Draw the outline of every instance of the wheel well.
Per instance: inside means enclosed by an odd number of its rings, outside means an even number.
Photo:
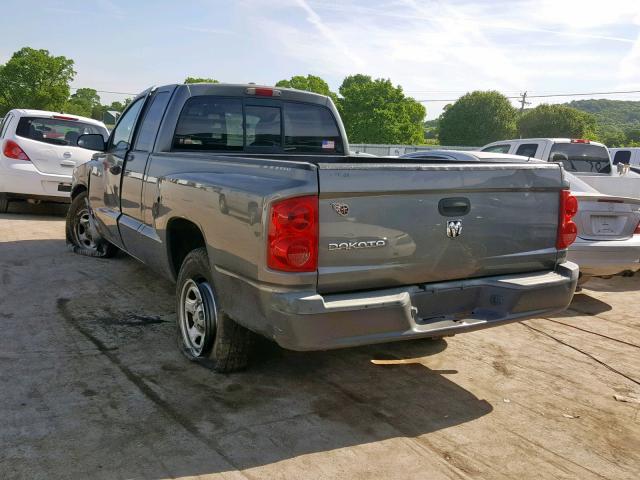
[[[168,224],[167,229],[167,244],[168,252],[172,274],[177,278],[178,273],[184,259],[193,249],[207,246],[203,235],[199,227],[192,222],[182,218],[171,219]]]
[[[87,191],[87,188],[83,185],[76,185],[73,190],[71,194],[71,198],[72,200],[80,194],[81,192],[86,191]]]

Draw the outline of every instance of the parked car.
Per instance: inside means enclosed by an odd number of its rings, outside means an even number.
[[[614,165],[623,164],[628,165],[637,171],[640,170],[640,147],[621,147],[617,148],[608,148]]]
[[[480,151],[487,152],[511,154],[540,159],[546,161],[561,162],[566,171],[593,174],[605,174],[610,175],[613,171],[609,154],[605,145],[601,143],[583,139],[555,138],[531,138],[527,139],[516,139],[493,142],[482,147]]]
[[[10,200],[27,200],[65,202],[70,202],[71,180],[73,168],[89,160],[93,153],[77,146],[77,139],[84,134],[96,134],[108,139],[108,133],[103,123],[92,119],[53,112],[34,110],[16,109],[8,112],[0,126],[0,143],[2,147],[0,154],[0,213],[6,213]]]
[[[578,266],[566,260],[567,249],[576,237],[576,226],[571,220],[575,205],[560,165],[516,159],[495,162],[488,153],[471,164],[458,161],[441,162],[348,156],[349,146],[339,114],[329,97],[297,90],[249,85],[170,85],[145,91],[127,107],[106,144],[100,135],[82,135],[77,143],[98,152],[91,161],[74,169],[72,203],[67,216],[67,240],[77,253],[106,257],[121,249],[176,281],[178,345],[189,360],[205,361],[218,371],[231,371],[247,365],[253,331],[293,350],[320,350],[415,338],[429,338],[466,332],[562,310],[570,303],[578,278]],[[238,210],[256,204],[257,215],[230,215],[231,190]]]
[[[574,220],[578,229],[578,237],[569,250],[568,258],[580,266],[580,286],[593,277],[608,277],[619,274],[634,273],[640,270],[640,199],[618,197],[602,194],[576,176],[567,173],[566,177],[570,184],[572,194],[577,198],[579,206],[577,215]]]
[[[588,184],[603,193],[625,197],[640,198],[640,175],[632,171],[624,170],[619,171],[613,164],[607,148],[601,143],[583,139],[553,138],[534,138],[526,139],[507,140],[494,142],[482,147],[482,151],[514,154],[554,162],[561,162],[566,170],[579,176]]]

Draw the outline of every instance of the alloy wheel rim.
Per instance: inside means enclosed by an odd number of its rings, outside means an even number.
[[[77,220],[75,226],[76,239],[79,245],[85,248],[93,250],[97,250],[97,244],[91,232],[91,228],[89,215],[89,211],[85,208],[80,210],[77,215]]]

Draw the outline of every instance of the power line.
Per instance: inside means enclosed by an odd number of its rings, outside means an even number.
[[[597,92],[566,93],[558,94],[532,95],[527,94],[525,98],[541,98],[562,97],[583,96],[602,95],[625,94],[636,94],[640,93],[640,90],[633,90],[629,91],[619,91]],[[454,102],[459,99],[428,99],[416,100],[421,103],[428,102]],[[516,96],[508,96],[505,98],[512,99],[522,99],[523,94]]]
[[[98,90],[94,90],[98,93],[115,94],[133,96],[135,96],[139,93],[122,92],[108,91]],[[71,90],[77,90],[85,88],[89,88],[87,87],[70,87]]]

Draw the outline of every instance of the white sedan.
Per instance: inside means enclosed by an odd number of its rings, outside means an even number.
[[[578,236],[568,253],[568,258],[580,266],[580,276],[579,285],[583,284],[592,277],[608,277],[622,273],[637,272],[640,268],[640,199],[622,197],[607,195],[599,192],[574,175],[566,172],[566,178],[570,183],[572,194],[579,200],[578,213],[574,219],[578,229]]]
[[[69,202],[73,167],[91,160],[92,152],[77,146],[77,139],[84,134],[102,134],[106,141],[109,135],[104,123],[88,118],[45,111],[17,109],[8,112],[0,125],[0,213],[6,213],[10,201],[24,200]]]

